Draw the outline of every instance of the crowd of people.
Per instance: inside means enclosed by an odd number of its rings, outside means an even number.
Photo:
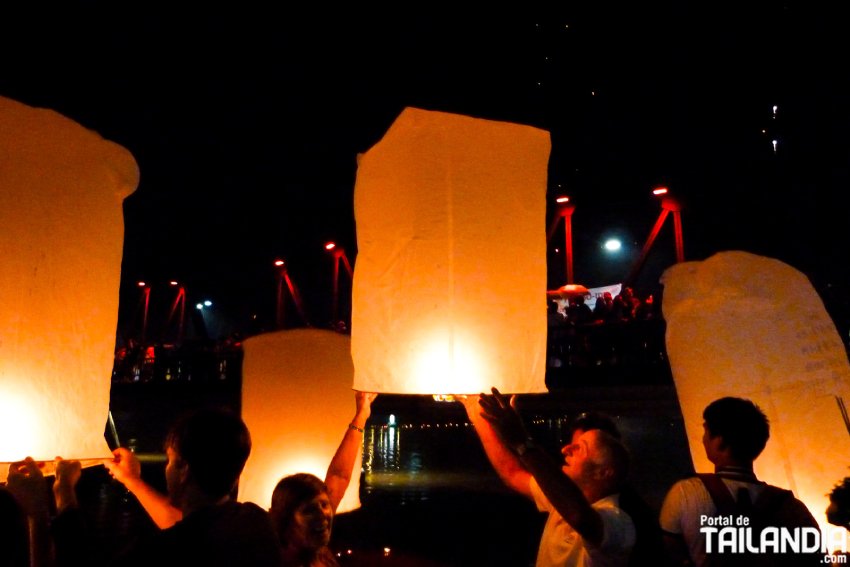
[[[745,516],[754,528],[815,529],[819,526],[806,506],[789,491],[770,485],[755,477],[753,464],[766,446],[770,434],[769,419],[753,401],[732,397],[717,399],[704,409],[704,451],[715,470],[679,480],[670,489],[657,514],[629,481],[631,455],[613,419],[601,413],[585,413],[575,418],[560,461],[529,435],[515,401],[493,388],[491,395],[458,396],[492,466],[507,487],[530,500],[548,518],[541,534],[536,563],[537,567],[658,565],[707,567],[718,565],[821,565],[824,554],[799,552],[723,553],[712,547],[703,519]],[[198,409],[176,420],[166,438],[165,495],[144,480],[137,456],[123,447],[114,450],[114,459],[105,463],[109,473],[137,499],[158,530],[141,536],[105,562],[111,565],[168,565],[330,567],[341,565],[330,546],[334,514],[348,486],[376,394],[355,391],[355,412],[323,479],[304,473],[285,476],[276,486],[267,508],[235,499],[237,483],[251,450],[251,436],[243,420],[230,410]],[[57,459],[50,493],[38,462],[30,458],[11,464],[6,485],[0,492],[0,565],[40,567],[96,564],[91,531],[77,501],[76,487],[82,473],[79,461]],[[834,489],[828,521],[843,527],[850,525],[850,479]]]
[[[606,291],[596,298],[592,309],[587,303],[587,296],[580,294],[572,294],[565,298],[550,300],[549,305],[549,327],[598,325],[604,323],[611,324],[617,324],[658,318],[657,306],[653,294],[648,294],[642,301],[635,293],[632,287],[626,286],[616,295],[612,296],[611,292]]]

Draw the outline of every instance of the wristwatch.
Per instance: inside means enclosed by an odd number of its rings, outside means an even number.
[[[526,452],[537,447],[536,443],[534,441],[530,436],[521,443],[515,446],[514,450],[519,457],[523,457]]]

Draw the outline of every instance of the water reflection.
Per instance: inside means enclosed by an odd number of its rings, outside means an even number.
[[[364,440],[363,477],[361,481],[361,499],[365,505],[377,498],[383,500],[391,497],[401,502],[425,501],[433,497],[434,493],[443,490],[503,492],[505,489],[490,466],[472,426],[468,423],[455,420],[446,422],[408,423],[399,418],[399,422],[370,425]]]
[[[499,494],[508,491],[488,462],[475,430],[462,414],[441,415],[438,410],[433,416],[399,414],[392,422],[388,416],[376,416],[365,435],[361,484],[361,500],[365,506],[377,499],[384,503],[391,498],[400,502],[425,501],[441,491],[457,491]],[[651,503],[659,505],[666,488],[675,480],[688,474],[690,466],[682,421],[657,407],[658,413],[627,414],[614,411],[610,413],[633,454],[632,478]],[[561,460],[560,447],[569,442],[571,421],[579,411],[548,407],[538,412],[529,411],[526,416],[527,427],[534,438],[557,460]]]

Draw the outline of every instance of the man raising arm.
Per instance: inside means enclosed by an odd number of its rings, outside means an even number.
[[[560,467],[530,438],[515,408],[514,397],[509,401],[494,388],[491,395],[482,394],[479,398],[467,398],[464,403],[469,417],[481,439],[488,458],[504,482],[514,490],[534,500],[539,510],[549,513],[537,557],[537,567],[572,566],[626,565],[635,540],[634,526],[630,518],[618,507],[617,493],[627,474],[628,455],[624,447],[612,436],[599,430],[587,431],[562,449],[564,464]]]

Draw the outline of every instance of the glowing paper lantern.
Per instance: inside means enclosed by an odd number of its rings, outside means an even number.
[[[479,393],[495,385],[504,392],[522,393],[545,392],[546,306],[546,221],[545,200],[547,167],[550,145],[548,133],[531,127],[409,108],[405,109],[379,143],[360,157],[355,188],[358,253],[353,280],[352,351],[355,368],[354,389],[405,394]]]
[[[665,271],[663,311],[667,324],[667,348],[695,467],[699,471],[713,471],[702,446],[702,411],[712,400],[729,395],[751,399],[764,410],[771,422],[771,436],[766,449],[755,463],[757,475],[767,482],[792,489],[824,527],[829,490],[847,474],[847,457],[850,453],[850,438],[835,396],[850,400],[850,365],[838,333],[815,290],[803,274],[780,261],[743,252],[723,252],[704,261],[678,264]]]
[[[122,200],[136,188],[139,174],[134,158],[124,149],[53,111],[33,108],[0,97],[0,262],[0,432],[0,462],[16,461],[30,455],[39,460],[51,460],[56,456],[84,459],[111,456],[103,435],[108,414],[111,374],[113,366],[123,239]],[[0,465],[0,474],[4,479],[8,468]]]
[[[269,333],[252,337],[244,341],[242,400],[242,416],[251,433],[253,449],[239,482],[239,499],[245,501],[252,501],[265,508],[270,507],[272,491],[279,480],[291,473],[308,472],[323,480],[329,465],[355,412],[354,392],[351,387],[353,372],[349,337],[331,331],[304,329]],[[349,511],[359,507],[359,482],[361,463],[359,457],[353,468],[352,480],[337,512]]]

